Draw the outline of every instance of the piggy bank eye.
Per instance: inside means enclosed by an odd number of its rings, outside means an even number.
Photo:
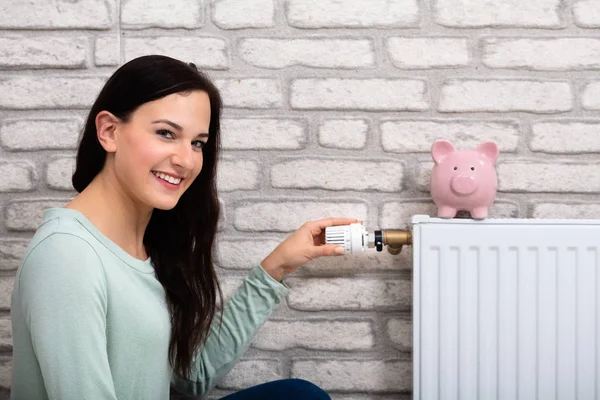
[[[476,169],[473,167],[471,167],[471,170],[474,171]]]
[[[457,170],[457,167],[452,168],[455,170]]]

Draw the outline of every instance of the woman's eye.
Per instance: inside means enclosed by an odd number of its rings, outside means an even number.
[[[193,143],[194,147],[196,147],[200,149],[202,149],[206,143],[207,142],[199,141],[194,141]]]
[[[167,130],[158,130],[156,133],[160,136],[162,136],[166,138],[172,138],[173,136],[172,132],[171,132]]]

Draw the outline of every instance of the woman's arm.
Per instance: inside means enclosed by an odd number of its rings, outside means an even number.
[[[249,274],[223,309],[222,318],[217,314],[209,332],[206,342],[195,357],[193,375],[187,380],[173,373],[171,383],[175,389],[185,394],[196,396],[203,396],[217,384],[231,369],[243,355],[258,330],[264,323],[283,297],[290,293],[287,287],[276,281],[258,265]]]
[[[217,316],[205,344],[196,357],[194,374],[188,381],[174,374],[171,382],[175,389],[189,395],[202,396],[212,389],[243,355],[258,330],[264,323],[284,296],[289,293],[289,289],[280,282],[282,278],[310,260],[323,256],[341,255],[336,245],[324,245],[324,230],[326,226],[350,224],[357,221],[353,219],[337,219],[329,218],[316,221],[307,222],[284,241],[257,267],[245,278],[244,282],[224,308],[222,322]]]
[[[90,399],[109,400],[116,399],[115,391],[107,356],[106,329],[106,314],[107,296],[105,276],[99,259],[92,247],[84,240],[74,235],[55,233],[42,241],[30,252],[19,272],[15,286],[15,294],[12,307],[19,307],[30,334],[30,338],[49,399]],[[14,376],[13,385],[28,385],[28,376]],[[15,363],[25,362],[16,355]],[[24,366],[15,366],[20,370],[29,370]]]

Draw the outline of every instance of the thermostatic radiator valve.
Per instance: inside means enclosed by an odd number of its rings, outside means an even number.
[[[403,245],[408,245],[412,244],[412,235],[410,231],[406,230],[377,230],[369,232],[365,228],[361,223],[355,223],[350,225],[327,227],[325,231],[326,244],[336,244],[344,247],[345,253],[354,255],[366,252],[368,248],[374,248],[381,253],[385,245],[389,253],[395,255],[400,253]]]

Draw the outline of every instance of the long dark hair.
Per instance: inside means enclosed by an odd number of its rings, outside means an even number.
[[[98,113],[105,109],[127,123],[135,109],[143,104],[171,94],[199,90],[206,92],[209,96],[211,112],[208,141],[203,148],[203,168],[173,209],[167,211],[154,209],[144,236],[144,245],[153,263],[157,278],[165,289],[171,320],[171,337],[169,345],[169,360],[175,372],[186,378],[190,377],[195,350],[204,343],[217,309],[217,294],[222,301],[222,295],[213,265],[213,246],[220,211],[216,185],[216,167],[220,145],[219,135],[222,104],[219,92],[213,83],[194,66],[168,57],[154,55],[140,57],[121,66],[108,80],[91,109],[83,131],[77,154],[76,167],[72,180],[74,188],[79,192],[83,191],[104,167],[106,152],[98,141],[95,120]]]

